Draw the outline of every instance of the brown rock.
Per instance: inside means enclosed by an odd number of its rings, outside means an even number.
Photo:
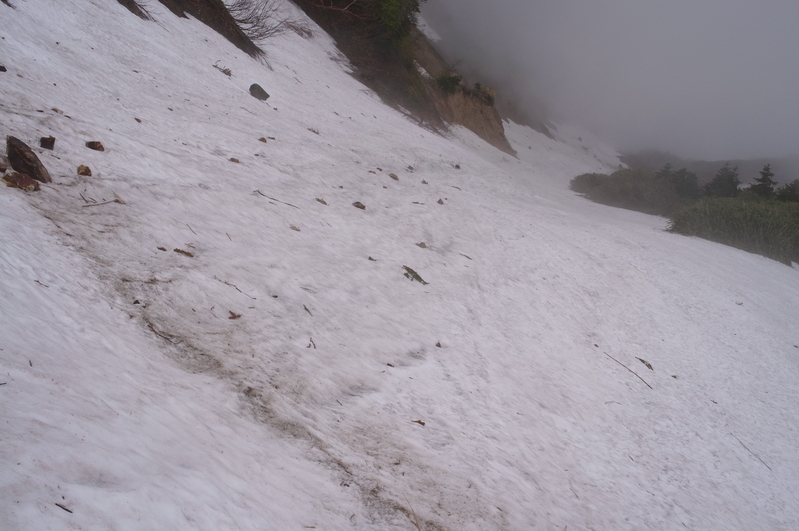
[[[85,176],[90,176],[92,175],[91,171],[89,167],[84,165],[80,165],[77,170],[78,175]]]
[[[445,202],[441,199],[440,199],[436,202],[440,205],[443,205],[444,203]]]
[[[0,173],[5,173],[8,168],[7,164],[0,162]]]
[[[399,179],[397,175],[393,173],[389,173],[389,178],[390,176],[393,180],[398,181]]]
[[[2,179],[8,187],[13,187],[21,189],[25,191],[39,191],[40,189],[39,183],[28,175],[23,173],[14,172],[7,175],[4,175]]]
[[[9,162],[12,168],[18,172],[25,174],[38,181],[48,183],[52,182],[51,176],[38,157],[24,142],[12,136],[7,136],[7,151]]]
[[[54,149],[55,138],[51,136],[47,137],[41,137],[40,142],[40,147],[45,149],[52,150]]]
[[[236,158],[230,158],[229,161],[235,163],[240,163],[240,160]]]
[[[260,139],[259,137],[259,141],[265,143],[267,143],[267,139],[265,137],[261,137]]]
[[[362,203],[358,202],[354,202],[352,205],[357,208],[365,210],[366,208]]]
[[[84,145],[89,148],[93,150],[100,151],[105,151],[104,147],[100,141],[89,141]]]

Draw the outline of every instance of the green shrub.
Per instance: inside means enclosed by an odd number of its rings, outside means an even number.
[[[784,185],[776,190],[776,196],[777,200],[781,201],[792,202],[799,202],[799,179],[797,179],[792,182]]]
[[[735,197],[739,191],[738,187],[741,183],[738,176],[737,167],[732,167],[727,161],[717,172],[716,177],[704,186],[704,191],[707,196],[712,197]]]
[[[749,200],[742,198],[707,198],[685,207],[673,213],[670,217],[669,231],[690,236],[695,236],[714,241],[768,257],[790,265],[791,261],[799,262],[799,204],[782,202]]]
[[[687,204],[694,199],[694,189],[691,185],[691,177],[684,177],[689,185],[676,178],[666,178],[662,174],[643,169],[621,169],[610,175],[592,173],[577,176],[570,182],[570,188],[594,201],[613,206],[630,209],[657,215],[665,215]]]
[[[462,79],[461,75],[450,73],[446,73],[441,75],[436,78],[436,82],[441,89],[448,93],[453,94],[456,92],[461,83]]]

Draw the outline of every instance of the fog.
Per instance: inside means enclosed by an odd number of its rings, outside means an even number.
[[[799,0],[428,0],[421,10],[425,21],[444,39],[439,43],[448,59],[456,62],[471,82],[487,83],[532,113],[556,121],[568,121],[584,125],[622,150],[661,149],[689,158],[714,159],[781,156],[799,153]]]

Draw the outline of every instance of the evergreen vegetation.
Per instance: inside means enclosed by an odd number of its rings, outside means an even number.
[[[610,175],[593,173],[580,175],[571,180],[570,188],[599,203],[670,217],[669,231],[712,240],[766,256],[790,265],[791,261],[799,262],[799,179],[776,189],[770,165],[766,164],[753,185],[741,191],[737,169],[726,162],[710,182],[700,188],[696,175],[684,168],[675,171],[669,163],[658,172],[641,169],[622,169]]]

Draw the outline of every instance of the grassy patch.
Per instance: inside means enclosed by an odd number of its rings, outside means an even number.
[[[750,252],[760,254],[789,265],[792,261],[799,262],[799,203],[768,201],[759,201],[743,198],[707,198],[676,211],[670,217],[669,231],[690,236],[696,236],[728,245]]]

